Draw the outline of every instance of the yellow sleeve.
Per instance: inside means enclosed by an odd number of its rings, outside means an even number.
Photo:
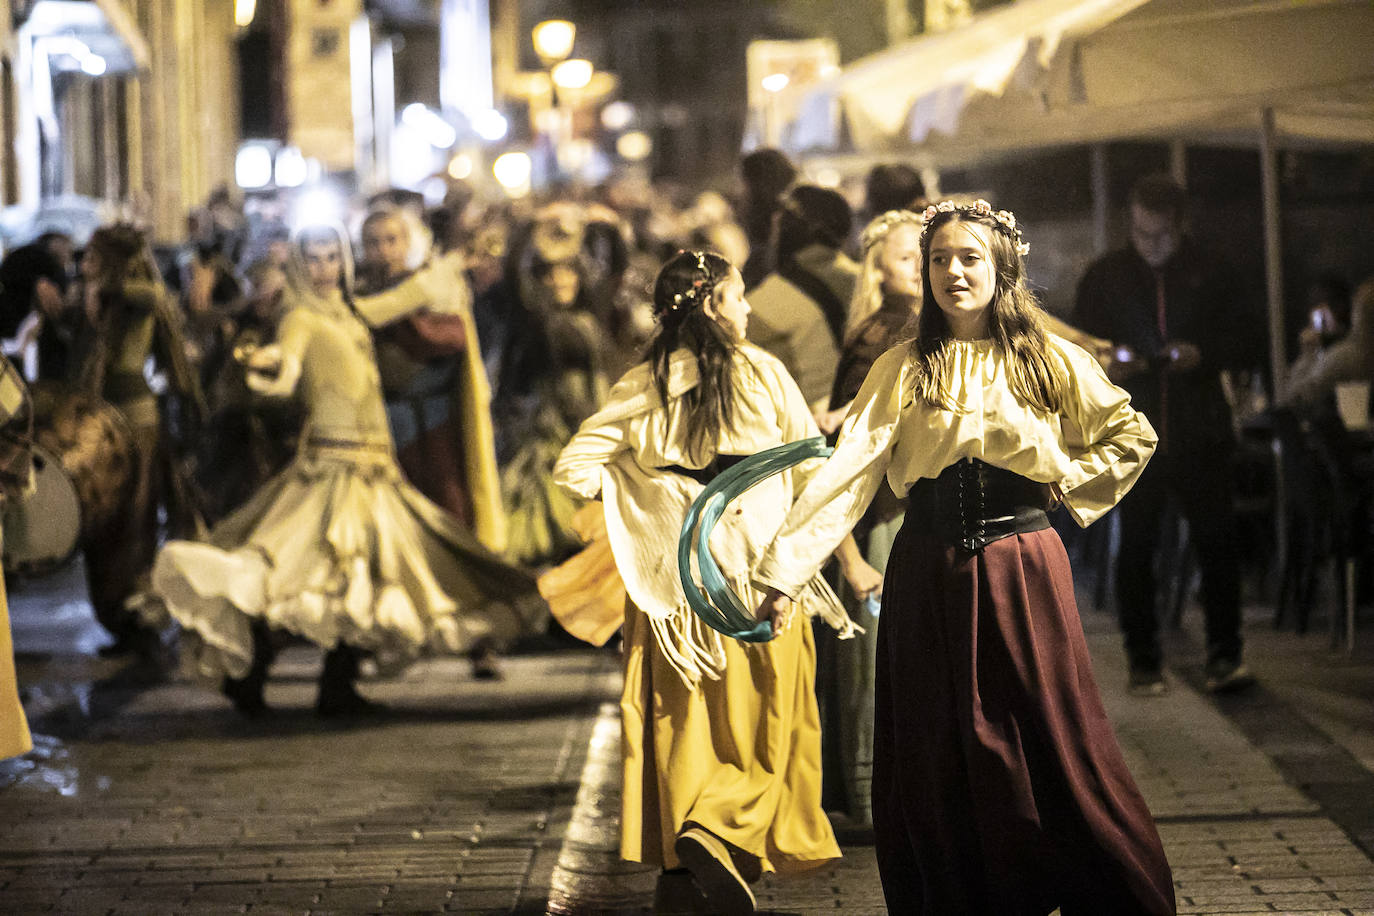
[[[284,354],[302,360],[314,331],[311,312],[304,308],[294,308],[286,312],[279,325],[276,342]]]
[[[883,355],[874,365],[854,401],[832,456],[815,472],[788,513],[775,539],[764,553],[752,576],[756,584],[793,595],[812,578],[865,512],[886,474],[896,437],[902,397],[907,348],[897,346]]]
[[[447,256],[432,261],[392,288],[370,295],[354,295],[354,308],[368,325],[375,328],[384,326],[423,309],[444,313],[460,310],[468,300],[466,280],[454,267],[454,262]]]
[[[1073,343],[1058,341],[1058,347],[1063,357],[1067,381],[1066,400],[1061,424],[1065,448],[1071,461],[1071,470],[1059,484],[1064,496],[1064,504],[1079,525],[1085,527],[1111,509],[1134,485],[1156,447],[1157,436],[1145,416],[1131,407],[1129,394],[1109,380],[1098,361]]]

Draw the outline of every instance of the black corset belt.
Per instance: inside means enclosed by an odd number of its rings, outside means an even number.
[[[978,552],[990,543],[1015,534],[1039,531],[1051,527],[1046,511],[1052,505],[1049,486],[975,459],[964,459],[948,467],[936,479],[922,478],[911,486],[908,496],[907,523],[919,526],[917,530],[928,532],[942,543]]]
[[[678,465],[664,466],[656,470],[672,473],[692,479],[705,486],[722,473],[737,464],[749,456],[737,455],[722,455],[715,456],[711,463],[702,468],[693,469]]]

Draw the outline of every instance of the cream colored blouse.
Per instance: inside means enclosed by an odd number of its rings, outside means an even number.
[[[680,349],[671,356],[666,405],[654,388],[647,362],[630,370],[612,389],[606,407],[586,420],[559,456],[553,474],[556,483],[583,498],[603,498],[609,542],[630,599],[649,617],[660,646],[687,683],[694,684],[701,676],[716,677],[725,660],[719,636],[699,622],[687,605],[677,566],[678,535],[689,507],[703,488],[696,480],[663,469],[673,465],[699,469],[715,455],[691,456],[685,452],[688,411],[682,396],[700,382],[693,354]],[[733,428],[721,430],[714,444],[719,454],[744,455],[820,434],[801,393],[779,360],[756,346],[741,343],[732,362],[731,392],[735,414]],[[822,461],[812,460],[764,480],[741,495],[723,516],[711,537],[711,553],[742,601],[752,608],[763,596],[752,587],[750,573],[759,555],[775,536],[797,491]],[[809,575],[797,583],[796,594],[801,612],[821,616],[845,637],[855,631],[837,598],[821,578]]]
[[[844,422],[836,450],[806,486],[754,571],[754,582],[791,595],[813,575],[864,513],[885,474],[894,492],[903,497],[918,478],[936,478],[942,470],[964,458],[976,458],[1038,482],[1057,484],[1067,509],[1082,527],[1109,511],[1133,485],[1153,451],[1158,438],[1144,416],[1130,407],[1129,394],[1109,381],[1097,360],[1077,345],[1048,334],[1051,349],[1062,358],[1067,383],[1066,404],[1062,414],[1047,413],[1016,398],[1009,387],[1005,355],[990,340],[954,341],[952,393],[959,410],[936,409],[914,399],[907,342],[890,349],[875,362]]]

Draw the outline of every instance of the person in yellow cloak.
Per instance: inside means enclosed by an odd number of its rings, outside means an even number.
[[[377,208],[369,213],[362,226],[363,257],[359,290],[365,294],[383,291],[402,281],[428,259],[452,274],[447,295],[420,313],[404,317],[378,330],[375,337],[388,414],[402,470],[417,489],[468,525],[484,546],[498,553],[507,548],[506,518],[500,494],[490,407],[491,391],[482,361],[468,284],[458,254],[431,255],[428,234],[410,212],[399,208]]]
[[[8,359],[0,358],[0,508],[6,502],[19,496],[30,485],[31,475],[32,412],[27,391],[15,367]],[[0,759],[21,755],[33,748],[27,721],[19,697],[4,581],[0,581]]]

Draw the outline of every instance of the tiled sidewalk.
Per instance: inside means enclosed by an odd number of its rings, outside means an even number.
[[[291,649],[276,670],[267,698],[280,712],[263,722],[243,722],[215,694],[184,682],[141,691],[106,718],[80,722],[71,709],[36,722],[39,731],[57,724],[60,738],[42,738],[38,754],[4,765],[0,791],[0,913],[102,914],[542,912],[596,709],[616,688],[615,659],[603,653],[578,652],[508,658],[505,682],[473,682],[463,662],[448,660],[418,664],[400,680],[364,685],[370,695],[392,706],[386,716],[345,724],[318,721],[310,710],[318,651]]]
[[[305,648],[289,649],[275,671],[267,699],[281,711],[265,722],[243,722],[214,692],[183,682],[141,688],[90,655],[79,612],[46,596],[15,621],[21,651],[41,633],[65,627],[45,646],[20,658],[42,744],[29,759],[0,765],[0,913],[533,913],[644,912],[652,901],[655,873],[617,861],[618,661],[608,653],[569,652],[513,657],[501,684],[474,682],[460,661],[426,661],[396,681],[367,683],[364,690],[393,707],[388,716],[345,724],[319,721],[310,711],[319,652]],[[1160,699],[1128,698],[1116,628],[1108,616],[1084,612],[1098,679],[1133,771],[1160,823],[1183,913],[1374,913],[1374,777],[1369,768],[1374,728],[1368,705],[1374,662],[1322,654],[1320,643],[1252,626],[1250,658],[1263,679],[1257,692],[1220,700],[1198,693],[1199,658],[1185,637],[1170,646],[1174,690]],[[757,889],[761,908],[775,913],[884,913],[872,847],[852,846],[838,863],[803,880],[763,881]]]
[[[1163,698],[1139,699],[1125,694],[1126,672],[1114,623],[1102,615],[1084,614],[1100,688],[1129,763],[1156,818],[1174,874],[1180,914],[1374,914],[1374,864],[1314,799],[1306,795],[1222,710],[1222,705],[1198,692],[1187,676],[1172,678],[1173,690]],[[654,874],[614,860],[615,768],[594,766],[595,749],[584,774],[583,794],[599,803],[575,814],[565,851],[565,868],[555,875],[556,912],[585,912],[588,902],[604,912],[647,912],[652,902]],[[765,880],[756,889],[761,911],[779,913],[885,913],[872,847],[846,847],[844,860],[803,879]],[[1286,751],[1328,768],[1349,753],[1314,730],[1294,728]],[[1190,664],[1185,644],[1177,652],[1181,666]]]

